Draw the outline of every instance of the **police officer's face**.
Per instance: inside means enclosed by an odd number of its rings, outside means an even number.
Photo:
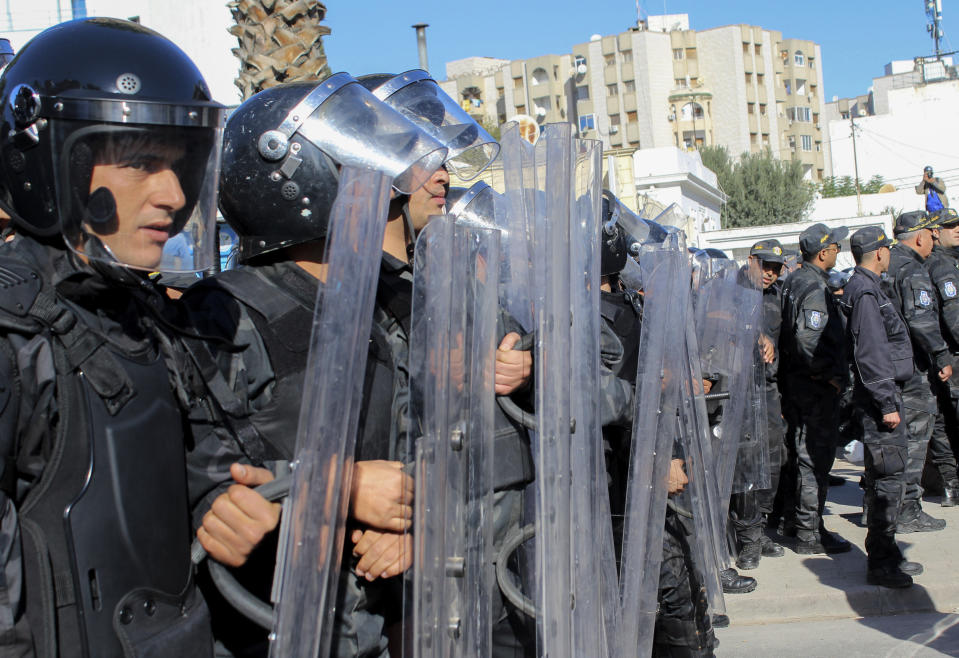
[[[762,281],[764,289],[769,288],[779,277],[782,271],[783,264],[774,262],[763,261],[761,264],[762,268]]]
[[[408,204],[410,217],[415,229],[420,230],[426,226],[431,216],[440,215],[444,213],[447,192],[449,187],[450,179],[445,167],[441,167],[428,179],[426,183],[410,195]]]
[[[839,244],[833,243],[821,251],[823,258],[823,263],[824,269],[829,269],[835,266],[838,254],[841,248]]]
[[[955,247],[959,246],[959,224],[954,224],[954,225],[942,227],[939,230],[939,242],[944,247]]]
[[[85,229],[98,236],[119,262],[142,269],[154,269],[160,265],[164,245],[171,236],[176,212],[185,207],[186,199],[178,177],[171,167],[183,154],[182,148],[162,143],[142,143],[132,147],[107,148],[98,158],[93,170],[90,185],[91,194],[103,186],[111,191],[116,204],[115,220],[101,224],[85,224]]]

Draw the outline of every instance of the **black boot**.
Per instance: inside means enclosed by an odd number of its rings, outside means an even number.
[[[756,579],[746,576],[741,576],[734,568],[725,569],[720,572],[722,588],[724,593],[732,594],[745,593],[749,593],[756,589],[757,583]]]
[[[744,545],[740,551],[736,561],[736,567],[743,570],[749,570],[757,568],[759,566],[761,551],[761,543],[757,542]]]
[[[951,507],[959,504],[959,480],[954,479],[947,482],[944,487],[944,491],[941,500],[941,507]]]

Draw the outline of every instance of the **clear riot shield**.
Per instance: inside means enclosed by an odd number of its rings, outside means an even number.
[[[743,310],[746,315],[746,337],[754,336],[754,348],[749,356],[744,375],[744,392],[746,401],[731,493],[739,493],[767,489],[771,487],[769,468],[768,423],[765,390],[765,367],[758,344],[759,334],[757,327],[761,320],[761,308],[748,307],[748,301]],[[747,294],[748,300],[752,301],[756,296]],[[761,305],[761,291],[759,301]]]
[[[613,656],[620,658],[650,655],[654,633],[666,506],[668,473],[674,442],[679,440],[677,422],[680,400],[680,377],[683,334],[674,329],[683,326],[682,306],[673,303],[677,296],[682,297],[686,285],[682,277],[684,254],[675,249],[644,249],[640,259],[644,303],[634,401],[631,454],[626,506],[619,597],[621,609]]]
[[[679,424],[685,459],[685,469],[689,482],[682,498],[692,515],[693,539],[690,543],[694,552],[694,559],[703,577],[712,614],[725,614],[725,605],[719,571],[727,567],[729,555],[725,536],[728,499],[721,495],[719,475],[717,471],[707,411],[699,349],[695,328],[687,320],[684,333],[683,370]],[[692,305],[687,293],[685,301],[688,319],[692,317]],[[687,267],[684,280],[689,282],[689,271]]]
[[[534,162],[534,146],[521,137],[518,124],[510,122],[502,131],[500,156],[503,164],[504,182],[504,202],[495,204],[495,224],[508,235],[502,255],[504,285],[501,292],[504,308],[527,331],[533,330],[532,291],[532,271],[533,255],[531,251],[533,223],[533,198],[535,187]]]
[[[419,657],[447,657],[488,656],[491,651],[491,595],[493,591],[492,528],[492,468],[495,340],[498,286],[499,232],[446,217],[433,219],[417,239],[414,267],[412,326],[410,340],[411,436],[417,436],[415,449],[417,491],[414,516],[413,625],[413,655]]]
[[[597,456],[602,454],[598,408],[599,334],[598,257],[600,150],[593,142],[574,140],[570,124],[549,124],[535,146],[536,201],[534,205],[533,280],[536,430],[534,434],[536,547],[535,558],[535,602],[537,610],[537,654],[543,656],[606,655],[607,629],[602,607],[604,578],[596,578],[597,560],[614,565],[607,497],[605,518],[596,515]],[[600,528],[610,534],[609,541],[601,540]]]
[[[275,613],[270,655],[275,658],[328,655],[353,468],[353,458],[384,229],[390,196],[391,177],[378,172],[344,166],[340,173],[338,194],[332,209],[326,247],[327,277],[318,294],[301,407],[291,488],[281,527],[281,548],[277,571],[281,576]]]

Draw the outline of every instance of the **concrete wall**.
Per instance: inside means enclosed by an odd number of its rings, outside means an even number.
[[[697,45],[701,75],[705,80],[705,84],[712,92],[711,111],[714,130],[715,144],[725,145],[731,154],[735,156],[750,150],[748,117],[745,106],[746,90],[742,48],[742,29],[738,25],[697,32]]]

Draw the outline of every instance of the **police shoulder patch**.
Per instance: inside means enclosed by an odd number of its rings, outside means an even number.
[[[920,289],[915,291],[916,295],[915,297],[916,305],[924,308],[929,308],[932,304],[932,298],[928,290]]]
[[[813,329],[819,329],[822,327],[824,318],[824,313],[817,310],[811,310],[806,312],[806,317],[808,326]]]
[[[957,295],[957,288],[955,282],[951,281],[946,281],[943,285],[942,289],[944,298],[955,298]]]

